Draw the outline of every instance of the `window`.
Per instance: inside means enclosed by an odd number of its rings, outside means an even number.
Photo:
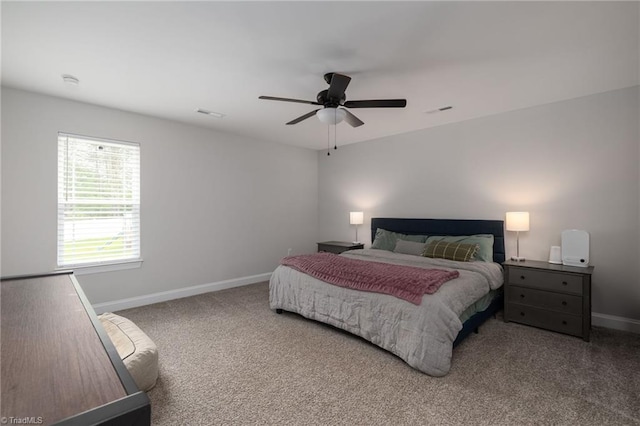
[[[57,250],[59,267],[87,266],[140,260],[140,146],[136,144],[58,133],[58,227]]]

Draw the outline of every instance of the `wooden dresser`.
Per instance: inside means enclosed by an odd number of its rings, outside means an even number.
[[[508,260],[503,264],[505,269],[505,304],[504,317],[505,321],[512,321],[581,337],[588,342],[591,326],[591,277],[594,267],[575,267],[551,264],[547,262],[527,260],[520,262]]]
[[[71,272],[36,276],[3,278],[1,284],[1,412],[2,420],[7,424],[29,423],[33,424],[86,425],[100,424],[119,425],[150,425],[150,403],[146,394],[138,390],[74,276]]]

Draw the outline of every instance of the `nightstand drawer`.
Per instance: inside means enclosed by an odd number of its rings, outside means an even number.
[[[524,268],[511,267],[509,275],[509,283],[517,285],[538,288],[540,289],[582,295],[582,276],[559,273],[535,270]]]
[[[508,287],[507,303],[512,303],[519,304],[546,309],[558,312],[576,315],[582,315],[582,308],[583,298],[579,296],[551,292],[533,289],[513,285]]]
[[[326,241],[317,243],[318,248],[318,252],[328,252],[336,254],[340,254],[346,251],[364,248],[364,244],[360,243],[345,242],[337,241]]]
[[[549,311],[519,304],[510,303],[506,320],[543,328],[559,332],[578,336],[582,336],[582,317],[574,315]]]

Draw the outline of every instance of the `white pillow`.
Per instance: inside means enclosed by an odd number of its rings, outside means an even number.
[[[396,243],[394,250],[394,252],[399,253],[412,255],[421,256],[425,247],[425,243],[421,242],[417,242],[398,239]]]

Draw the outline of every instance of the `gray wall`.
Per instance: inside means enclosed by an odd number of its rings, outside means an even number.
[[[2,92],[2,232],[1,273],[7,275],[51,271],[56,263],[56,133],[60,131],[139,142],[142,147],[142,247],[144,264],[138,269],[81,276],[81,282],[93,304],[270,272],[290,247],[295,253],[312,252],[320,239],[353,240],[355,231],[348,223],[348,211],[364,210],[366,224],[360,227],[360,241],[369,241],[369,218],[377,216],[503,219],[506,210],[530,210],[532,231],[521,234],[521,253],[528,258],[546,260],[550,245],[560,245],[560,231],[570,228],[586,229],[591,235],[591,263],[595,266],[593,311],[600,313],[640,320],[640,210],[639,87],[635,87],[342,147],[333,155],[252,140],[150,117],[4,88]],[[515,252],[515,235],[507,233],[507,253]]]
[[[360,241],[370,241],[370,217],[413,217],[503,219],[506,211],[526,210],[530,212],[530,231],[520,235],[520,254],[531,259],[547,260],[550,245],[560,245],[561,230],[573,228],[588,230],[591,238],[590,260],[595,269],[593,280],[593,312],[640,320],[640,235],[639,106],[640,88],[635,87],[576,99],[341,147],[328,158],[325,152],[318,152],[319,192],[319,227],[321,239],[352,240],[355,229],[348,224],[348,211],[365,211],[365,223],[359,230]],[[515,254],[515,233],[507,232],[507,255]]]
[[[80,276],[79,280],[92,304],[271,272],[290,247],[295,252],[314,251],[317,232],[317,157],[315,151],[247,139],[196,127],[130,113],[11,89],[2,88],[2,187],[1,204],[2,226],[2,276],[52,271],[56,266],[57,164],[57,131],[141,143],[141,221],[143,263],[141,268]]]

